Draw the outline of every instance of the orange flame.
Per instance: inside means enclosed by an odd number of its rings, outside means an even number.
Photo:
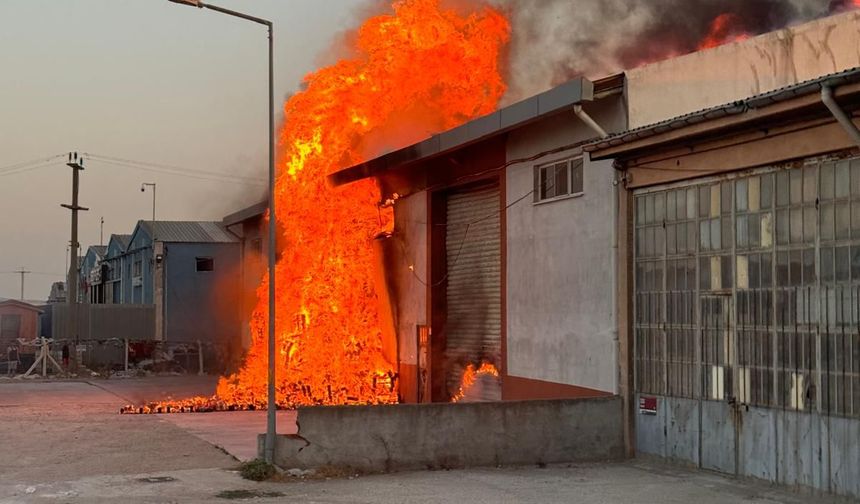
[[[280,133],[276,207],[281,255],[276,268],[277,402],[283,406],[317,404],[388,403],[397,401],[395,345],[383,329],[379,293],[374,282],[373,237],[392,225],[391,208],[380,207],[380,193],[375,183],[369,180],[336,189],[328,188],[325,175],[394,146],[381,142],[393,140],[402,145],[493,111],[506,90],[500,71],[500,55],[509,38],[509,22],[500,12],[489,7],[466,13],[442,6],[440,0],[400,0],[393,2],[393,13],[369,18],[359,30],[353,48],[353,56],[305,77],[306,88],[284,103],[286,121]],[[266,399],[268,278],[258,289],[258,304],[252,318],[252,344],[240,372],[219,381],[216,399],[230,404],[264,406]]]
[[[480,376],[488,376],[499,377],[499,370],[492,364],[485,362],[476,370],[473,364],[468,365],[464,372],[458,392],[452,396],[451,402],[456,403],[465,398],[466,394]]]
[[[698,46],[699,50],[712,48],[729,43],[747,39],[750,35],[740,28],[741,24],[739,16],[732,13],[725,13],[716,17],[711,24],[708,33]]]

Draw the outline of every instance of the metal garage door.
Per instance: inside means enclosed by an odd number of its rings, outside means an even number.
[[[464,370],[470,363],[476,367],[488,362],[499,368],[501,352],[501,264],[500,191],[497,183],[466,191],[451,193],[447,199],[447,224],[446,243],[447,265],[447,321],[446,326],[448,367],[447,386],[450,394],[455,394],[459,389]],[[466,398],[476,400],[501,400],[501,389],[499,379],[483,375]]]

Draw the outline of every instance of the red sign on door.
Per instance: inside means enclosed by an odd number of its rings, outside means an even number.
[[[653,397],[641,396],[639,400],[639,406],[640,414],[645,415],[657,415],[657,398]]]

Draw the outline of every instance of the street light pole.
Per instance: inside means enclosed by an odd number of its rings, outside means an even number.
[[[152,221],[154,222],[156,218],[156,183],[141,183],[141,192],[145,192],[145,187],[152,187]]]
[[[228,15],[244,19],[267,27],[268,35],[268,75],[269,153],[268,181],[269,185],[268,212],[269,216],[268,231],[268,269],[269,283],[268,288],[268,372],[267,405],[267,425],[264,454],[266,462],[273,463],[275,443],[277,402],[276,397],[276,343],[275,320],[275,290],[276,244],[275,184],[275,159],[274,128],[273,23],[267,20],[223,8],[196,0],[168,0],[175,3],[205,8]]]

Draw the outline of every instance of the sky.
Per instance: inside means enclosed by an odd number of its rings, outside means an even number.
[[[10,169],[19,163],[74,152],[181,168],[195,177],[203,171],[244,177],[239,181],[206,175],[196,178],[133,168],[126,162],[85,161],[80,183],[80,205],[90,208],[79,219],[81,251],[100,242],[100,220],[104,218],[104,244],[112,233],[130,234],[138,220],[152,218],[152,194],[140,192],[142,182],[157,183],[156,217],[165,220],[215,220],[264,199],[267,168],[267,45],[265,27],[239,19],[162,0],[3,0],[0,4],[0,297],[19,298],[21,277],[11,272],[20,268],[34,272],[25,276],[25,299],[46,300],[52,283],[65,278],[70,236],[70,212],[59,205],[71,203],[71,171],[62,156],[46,166],[26,171]],[[356,26],[369,0],[218,0],[218,5],[272,20],[275,27],[275,106],[299,88],[303,76],[333,58],[331,49],[340,36]]]

